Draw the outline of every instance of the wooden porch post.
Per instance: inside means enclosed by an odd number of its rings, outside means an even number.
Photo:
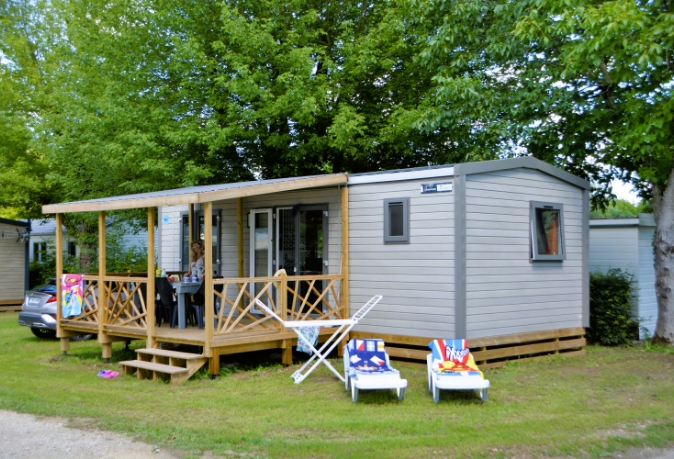
[[[98,284],[98,326],[99,324],[98,337],[99,341],[102,345],[102,358],[107,363],[112,355],[112,341],[104,332],[104,327],[106,320],[109,306],[108,301],[105,281],[106,271],[106,224],[105,211],[99,211],[98,218],[98,234],[99,238],[98,255],[99,261]]]
[[[279,294],[279,303],[281,316],[285,322],[289,319],[288,314],[288,306],[287,298],[288,294],[287,279],[287,273],[283,269],[280,275],[281,279],[278,290]],[[282,365],[292,365],[292,349],[291,340],[283,340]],[[284,333],[288,330],[282,326],[280,332]]]
[[[156,297],[155,290],[155,279],[156,275],[155,270],[155,234],[154,230],[155,226],[155,207],[149,207],[147,217],[148,244],[147,273],[147,277],[146,320],[147,337],[146,342],[146,348],[154,348],[155,320],[155,301]]]
[[[348,187],[342,187],[341,199],[341,221],[342,236],[341,244],[342,248],[341,271],[343,276],[342,287],[342,306],[345,312],[341,318],[346,318],[350,317],[349,288],[349,228]]]
[[[205,202],[204,207],[205,257],[204,256],[205,270],[205,276],[204,280],[205,284],[205,302],[204,306],[205,310],[205,335],[204,356],[212,357],[210,345],[213,339],[214,315],[213,270],[213,257],[212,218],[212,202]]]
[[[243,198],[238,198],[237,206],[237,210],[238,244],[238,277],[244,277],[244,272],[243,235],[244,231],[243,220]]]
[[[61,351],[65,354],[68,352],[70,345],[69,337],[65,334],[61,326],[62,314],[62,299],[61,280],[63,273],[63,237],[61,227],[62,229],[62,214],[59,213],[55,215],[56,219],[55,240],[55,257],[56,283],[57,313],[57,335],[60,339],[60,345]]]
[[[342,303],[342,318],[346,318],[350,317],[349,286],[349,205],[348,188],[346,185],[341,188],[341,245],[342,249],[341,260],[341,272],[343,276],[342,283],[341,299]],[[348,338],[348,334],[338,347],[338,355],[342,355],[344,346],[346,345]]]

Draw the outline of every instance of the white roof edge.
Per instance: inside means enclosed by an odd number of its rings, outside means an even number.
[[[637,217],[605,219],[590,219],[590,227],[625,227],[630,226],[651,227],[655,227],[656,225],[653,214],[640,213]]]
[[[388,173],[384,172],[380,173],[357,175],[348,175],[348,186],[354,185],[401,181],[430,178],[454,176],[454,166],[408,171],[400,171]]]
[[[590,227],[616,227],[635,226],[639,226],[639,218],[615,218],[613,219],[590,219]]]

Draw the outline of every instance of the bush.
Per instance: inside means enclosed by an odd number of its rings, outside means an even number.
[[[107,273],[139,272],[147,272],[147,248],[137,246],[123,247],[120,238],[108,238],[106,246],[106,269]],[[55,247],[50,242],[43,256],[43,262],[33,261],[29,264],[30,289],[45,283],[50,279],[55,277],[56,268]],[[64,254],[63,261],[63,273],[80,273],[85,274],[98,272],[98,258],[93,254],[93,262],[86,271],[80,266],[78,257]]]
[[[632,274],[618,269],[612,269],[605,273],[597,272],[590,274],[590,327],[587,331],[586,337],[590,343],[612,346],[624,344],[633,339],[638,339],[638,318],[634,316],[633,310],[635,291],[635,286]]]

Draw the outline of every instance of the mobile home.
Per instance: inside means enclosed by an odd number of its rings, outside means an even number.
[[[590,244],[589,259],[591,272],[599,271],[605,272],[611,269],[620,269],[631,274],[635,282],[634,315],[641,320],[640,327],[640,338],[654,335],[658,314],[657,299],[655,289],[655,277],[653,248],[652,244],[655,230],[655,221],[652,214],[640,214],[635,218],[599,219],[590,219]]]
[[[324,317],[346,317],[376,293],[385,298],[353,331],[352,336],[382,336],[390,346],[392,356],[425,360],[427,342],[435,338],[468,338],[478,360],[487,365],[499,365],[509,358],[564,352],[584,352],[584,329],[589,319],[588,246],[589,182],[533,158],[524,158],[361,174],[337,174],[196,187],[46,206],[44,213],[99,211],[137,207],[148,207],[148,246],[153,247],[155,208],[158,220],[159,267],[173,273],[187,270],[190,241],[198,238],[206,244],[205,330],[157,328],[154,323],[154,296],[137,305],[132,295],[113,294],[112,282],[146,283],[151,292],[155,279],[107,279],[104,270],[90,279],[111,285],[105,298],[98,293],[96,310],[85,320],[60,318],[62,336],[85,327],[97,327],[105,356],[109,356],[111,341],[129,338],[147,339],[150,349],[165,341],[200,345],[213,374],[217,374],[220,354],[272,348],[283,348],[284,363],[290,362],[294,336],[256,310],[253,299],[267,301],[288,318],[310,322]],[[117,303],[133,308],[133,313],[103,314]],[[148,272],[155,272],[154,260],[150,256]]]
[[[29,280],[28,267],[28,243],[30,232],[30,222],[12,220],[0,218],[0,310],[18,310],[23,302],[24,294],[28,287]]]

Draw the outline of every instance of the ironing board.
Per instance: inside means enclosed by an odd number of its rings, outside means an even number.
[[[380,294],[373,297],[364,305],[349,319],[298,321],[286,321],[279,317],[276,313],[260,300],[256,300],[257,306],[280,322],[285,327],[291,329],[297,334],[298,340],[302,340],[312,352],[312,355],[306,363],[291,376],[296,384],[301,383],[316,367],[322,363],[326,365],[342,382],[345,382],[345,377],[340,374],[330,363],[327,359],[328,355],[361,319],[383,298]],[[302,333],[300,329],[307,326],[330,327],[338,327],[329,339],[317,350],[307,337]]]

